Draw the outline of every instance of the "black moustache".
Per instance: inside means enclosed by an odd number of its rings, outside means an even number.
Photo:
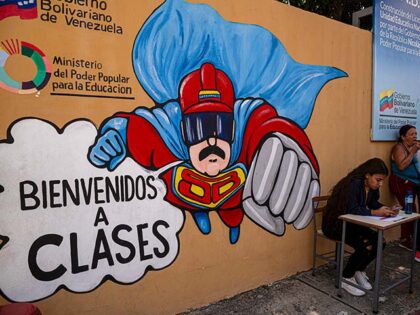
[[[225,157],[225,153],[220,147],[216,146],[209,146],[200,151],[199,156],[199,161],[201,161],[207,157],[212,154],[214,154],[222,158],[223,160]]]

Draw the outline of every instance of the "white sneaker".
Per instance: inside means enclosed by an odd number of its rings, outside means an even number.
[[[365,295],[365,292],[351,285],[344,282],[342,282],[342,288],[352,295],[357,296],[361,296]],[[353,276],[352,278],[343,278],[346,280],[352,283],[357,284],[357,283]]]
[[[367,290],[372,290],[372,285],[368,282],[369,278],[367,276],[365,272],[360,271],[356,271],[354,277],[357,283],[362,287]]]

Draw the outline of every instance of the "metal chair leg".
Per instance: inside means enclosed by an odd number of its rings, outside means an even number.
[[[336,258],[335,262],[336,272],[336,276],[335,287],[338,288],[339,288],[339,277],[340,267],[339,269],[341,251],[342,244],[341,242],[337,242],[336,245],[336,254],[335,258]]]
[[[316,258],[316,254],[317,240],[317,236],[316,234],[317,232],[315,227],[314,232],[314,236],[313,253],[313,261],[312,272],[312,276],[315,276]]]

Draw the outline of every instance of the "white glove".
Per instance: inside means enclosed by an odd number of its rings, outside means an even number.
[[[256,223],[268,231],[277,235],[283,235],[285,231],[285,223],[293,223],[295,228],[302,229],[310,223],[313,214],[312,203],[312,197],[319,195],[319,182],[318,177],[308,157],[294,140],[280,133],[276,132],[265,140],[260,150],[255,154],[245,185],[243,195],[243,207],[247,216]]]

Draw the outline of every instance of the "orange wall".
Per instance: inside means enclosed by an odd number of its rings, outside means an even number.
[[[62,314],[171,314],[207,304],[311,268],[312,231],[310,227],[298,232],[288,225],[285,237],[274,237],[245,218],[241,228],[242,233],[238,244],[231,246],[228,241],[228,232],[214,213],[211,214],[212,233],[206,236],[199,232],[189,213],[180,236],[180,253],[174,263],[164,270],[147,273],[143,279],[133,285],[120,285],[108,282],[91,293],[77,294],[61,291],[49,298],[36,303],[45,315]],[[251,0],[202,0],[212,6],[227,20],[260,25],[271,31],[284,45],[291,56],[297,61],[303,63],[334,66],[347,72],[349,77],[332,81],[323,88],[316,102],[312,118],[306,130],[320,164],[322,194],[327,193],[335,182],[352,168],[370,157],[377,156],[387,160],[392,143],[370,142],[371,102],[372,34],[368,32],[270,0],[255,1]],[[138,104],[154,104],[140,88],[135,87],[136,100],[117,103],[105,100],[87,99],[69,102],[64,100],[54,108],[31,96],[22,96],[19,102],[1,90],[0,136],[4,137],[9,124],[19,117],[32,116],[44,118],[62,125],[75,118],[86,117],[98,124],[117,111],[130,111]],[[127,27],[125,36],[111,42],[105,35],[94,38],[100,45],[118,46],[117,57],[130,59],[132,41],[143,22],[158,5],[159,1],[129,1],[134,5],[119,7],[114,19],[137,26]],[[0,23],[2,39],[10,33],[17,37],[31,39],[31,35],[22,28],[11,31],[17,20],[9,19]],[[55,54],[68,49],[73,50],[82,39],[66,37],[67,47],[57,45]],[[129,62],[121,71],[133,74]],[[56,34],[49,41],[59,42],[64,39]],[[385,186],[383,197],[386,202],[391,199]],[[47,34],[48,28],[41,23],[39,31]],[[109,63],[108,68],[121,66],[117,63]],[[93,40],[88,33],[86,41]],[[109,0],[110,4],[117,0]]]

